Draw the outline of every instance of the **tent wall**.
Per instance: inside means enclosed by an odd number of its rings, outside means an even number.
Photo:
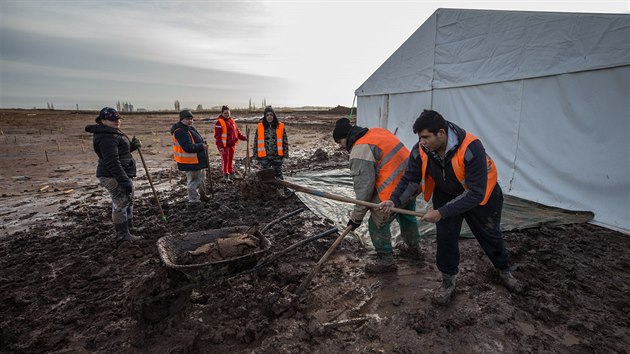
[[[511,194],[546,204],[572,210],[591,210],[595,212],[594,221],[610,227],[630,231],[630,65],[618,68],[555,76],[541,79],[526,80],[524,85],[516,168]]]
[[[366,127],[383,126],[394,132],[398,128],[398,135],[409,149],[418,141],[411,129],[412,124],[424,107],[440,111],[443,116],[479,137],[499,168],[499,182],[505,193],[543,204],[571,210],[589,210],[595,213],[593,222],[630,233],[630,109],[630,66],[490,84],[403,94],[386,95],[358,98],[358,124]],[[377,120],[368,118],[368,106],[363,104],[371,101],[389,102],[380,109],[388,109],[388,125],[377,125]]]

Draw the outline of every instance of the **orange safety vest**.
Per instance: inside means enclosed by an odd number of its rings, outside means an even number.
[[[174,154],[173,156],[176,162],[182,164],[199,164],[199,160],[197,154],[198,153],[189,153],[183,150],[178,141],[175,137],[175,133],[182,128],[177,128],[173,133],[173,146]],[[195,142],[192,134],[188,131],[193,145]]]
[[[264,123],[260,122],[257,128],[257,156],[260,158],[266,157],[267,153],[265,148],[265,144]],[[284,132],[284,124],[279,121],[276,129],[276,133],[277,147],[278,156],[284,156],[283,142]]]
[[[465,180],[465,163],[464,158],[468,145],[478,138],[472,134],[467,132],[464,139],[455,154],[451,159],[451,163],[456,177],[465,189],[468,189]],[[435,186],[435,182],[432,177],[427,175],[428,156],[418,143],[422,165],[422,175],[421,186],[425,201],[429,202],[430,199]],[[485,196],[480,205],[485,205],[488,201],[491,194],[497,182],[498,174],[496,166],[490,156],[486,154],[487,173],[487,183]]]
[[[227,145],[227,134],[228,130],[227,129],[227,125],[224,119],[218,118],[217,121],[221,124],[222,130],[221,138],[223,143],[223,146],[226,147]],[[236,143],[238,143],[238,139],[237,138]],[[229,119],[230,120],[232,120],[231,116]]]
[[[370,128],[366,134],[355,142],[353,146],[364,144],[374,145],[381,149],[382,152],[380,160],[376,161],[376,175],[375,188],[381,201],[388,200],[398,184],[406,168],[405,162],[409,155],[409,151],[400,140],[395,137],[390,131],[382,128]]]

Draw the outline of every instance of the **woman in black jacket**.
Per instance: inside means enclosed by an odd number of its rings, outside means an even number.
[[[93,134],[93,147],[99,158],[96,174],[102,186],[110,192],[112,199],[112,217],[118,241],[135,241],[141,239],[129,232],[133,217],[133,201],[134,189],[132,180],[136,175],[136,165],[131,152],[141,147],[140,141],[134,137],[131,141],[120,131],[121,117],[115,109],[106,106],[100,112],[95,124],[86,126],[85,131]]]

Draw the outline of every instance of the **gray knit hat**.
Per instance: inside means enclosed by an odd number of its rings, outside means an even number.
[[[193,118],[193,114],[188,110],[183,110],[179,112],[179,119],[180,121],[187,118]]]

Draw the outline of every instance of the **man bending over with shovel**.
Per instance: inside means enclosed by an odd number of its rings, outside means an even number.
[[[350,167],[356,198],[364,201],[376,203],[388,200],[405,171],[406,161],[409,155],[409,151],[400,140],[387,130],[382,128],[365,128],[351,125],[350,121],[346,118],[337,120],[333,133],[333,137],[340,149],[344,149],[350,152]],[[377,253],[377,261],[366,264],[365,271],[369,273],[382,273],[396,271],[397,267],[393,257],[390,225],[394,218],[398,220],[405,245],[402,250],[402,254],[418,260],[423,259],[419,244],[419,234],[416,216],[400,214],[391,214],[371,208],[368,222],[369,235]],[[354,230],[359,226],[368,210],[366,206],[355,205],[348,224]],[[415,195],[408,195],[404,202],[400,204],[402,209],[415,210]]]
[[[522,290],[520,283],[511,275],[509,268],[509,259],[500,228],[503,197],[501,189],[497,182],[497,170],[493,161],[486,153],[481,141],[458,126],[445,120],[438,112],[425,109],[413,125],[413,130],[420,138],[413,148],[405,173],[396,189],[391,195],[391,200],[384,200],[379,207],[385,211],[402,203],[400,198],[411,191],[417,192],[419,185],[427,202],[432,199],[433,207],[423,216],[422,220],[436,224],[437,236],[437,266],[442,274],[442,285],[434,290],[432,302],[443,306],[449,303],[454,293],[460,258],[458,243],[463,219],[465,219],[473,234],[496,269],[499,277],[506,288],[514,293]]]

